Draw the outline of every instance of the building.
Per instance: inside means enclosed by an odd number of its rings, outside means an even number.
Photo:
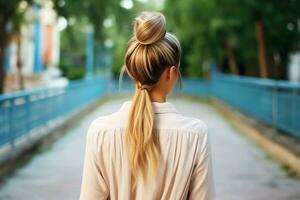
[[[61,29],[58,16],[53,8],[53,3],[49,0],[44,2],[40,5],[33,5],[27,8],[24,17],[24,21],[20,29],[20,34],[15,37],[13,37],[6,51],[5,68],[7,76],[5,82],[5,91],[15,91],[20,89],[20,75],[17,64],[20,58],[20,62],[21,74],[24,78],[24,83],[25,89],[28,89],[42,86],[47,84],[51,78],[60,76],[60,72],[58,68],[59,58],[59,51],[60,47],[59,42],[59,36]],[[18,43],[18,37],[20,37],[20,42]],[[20,50],[20,54],[18,57],[18,50]]]

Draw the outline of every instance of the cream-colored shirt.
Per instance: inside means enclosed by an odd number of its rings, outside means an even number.
[[[159,169],[159,175],[153,178],[152,183],[144,184],[142,179],[138,182],[136,190],[132,193],[130,187],[131,183],[130,172],[128,165],[124,132],[127,122],[131,101],[126,101],[122,106],[119,111],[112,114],[95,119],[91,124],[87,133],[86,149],[80,197],[80,200],[100,200],[104,199],[121,200],[127,200],[132,199],[143,200],[162,199],[179,200],[184,199],[207,200],[214,199],[214,187],[212,171],[211,155],[207,125],[199,119],[187,117],[180,114],[171,103],[167,102],[162,103],[152,102],[155,116],[155,123],[161,146],[161,163]]]

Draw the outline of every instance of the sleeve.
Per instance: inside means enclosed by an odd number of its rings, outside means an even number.
[[[80,200],[101,200],[108,199],[109,194],[107,186],[105,182],[102,174],[100,168],[98,155],[96,154],[97,144],[98,144],[96,135],[98,130],[95,126],[95,122],[93,122],[90,126],[87,132],[86,141],[85,156],[84,160],[83,173],[81,187],[80,196]]]
[[[188,199],[193,200],[211,200],[215,199],[215,190],[213,177],[212,166],[211,152],[208,131],[206,124],[204,124],[203,133],[202,132],[202,137],[198,137],[200,138],[197,156],[197,160],[193,171],[190,185],[189,190]]]

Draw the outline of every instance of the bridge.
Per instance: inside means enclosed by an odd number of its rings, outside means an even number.
[[[300,181],[295,174],[290,174],[281,163],[274,159],[271,154],[245,134],[246,130],[234,125],[234,119],[220,110],[220,106],[235,116],[241,116],[251,120],[258,124],[282,135],[295,141],[299,141],[300,135],[300,85],[287,82],[236,76],[222,74],[214,71],[210,80],[184,79],[184,86],[182,91],[175,91],[170,101],[184,114],[204,120],[208,125],[211,139],[214,177],[218,199],[227,200],[262,200],[266,199],[279,200],[293,200],[300,199]],[[53,143],[40,144],[38,150],[30,153],[30,158],[24,163],[18,164],[15,170],[9,172],[2,179],[0,186],[0,200],[28,199],[32,200],[45,199],[78,199],[82,173],[86,131],[92,120],[99,116],[111,113],[118,110],[122,103],[130,98],[132,94],[132,87],[125,84],[121,90],[123,95],[116,95],[118,87],[106,75],[83,80],[71,82],[68,86],[57,88],[46,88],[32,91],[6,95],[0,97],[0,132],[1,162],[4,167],[6,163],[14,163],[14,158],[24,156],[22,152],[57,132],[57,127],[61,127],[57,139]],[[292,169],[296,171],[298,166],[290,165]]]

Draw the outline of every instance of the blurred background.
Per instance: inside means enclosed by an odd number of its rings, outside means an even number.
[[[0,78],[0,92],[5,92],[22,90],[47,84],[47,81],[64,77],[70,80],[82,78],[87,70],[86,63],[92,65],[91,73],[96,73],[103,70],[112,70],[114,76],[118,75],[119,70],[123,63],[123,54],[128,40],[132,33],[132,21],[137,14],[144,10],[155,10],[162,11],[166,16],[168,24],[168,30],[176,34],[180,40],[183,48],[182,67],[182,72],[185,76],[192,77],[209,78],[208,62],[215,61],[221,72],[246,76],[286,80],[300,82],[299,39],[300,24],[299,17],[299,1],[295,0],[278,1],[270,0],[263,1],[249,0],[183,0],[156,0],[152,1],[144,0],[113,0],[109,1],[87,0],[82,1],[70,0],[13,0],[9,1],[1,0],[1,48],[0,61],[1,65]]]
[[[300,171],[300,0],[108,0],[0,0],[0,173],[1,177],[0,190],[0,199],[74,199],[78,195],[82,170],[85,133],[90,122],[97,116],[114,112],[132,93],[132,84],[125,78],[119,94],[118,78],[127,42],[132,35],[133,20],[142,10],[161,11],[166,17],[168,31],[174,33],[180,40],[183,51],[180,68],[184,78],[184,87],[180,94],[175,92],[175,104],[181,108],[183,113],[204,119],[210,125],[215,166],[218,199],[286,199],[293,200],[300,199],[300,183],[298,178]],[[258,136],[250,136],[259,146],[254,145],[239,133],[246,132],[246,127],[232,124],[246,124],[258,131]],[[64,175],[54,175],[60,170]]]

